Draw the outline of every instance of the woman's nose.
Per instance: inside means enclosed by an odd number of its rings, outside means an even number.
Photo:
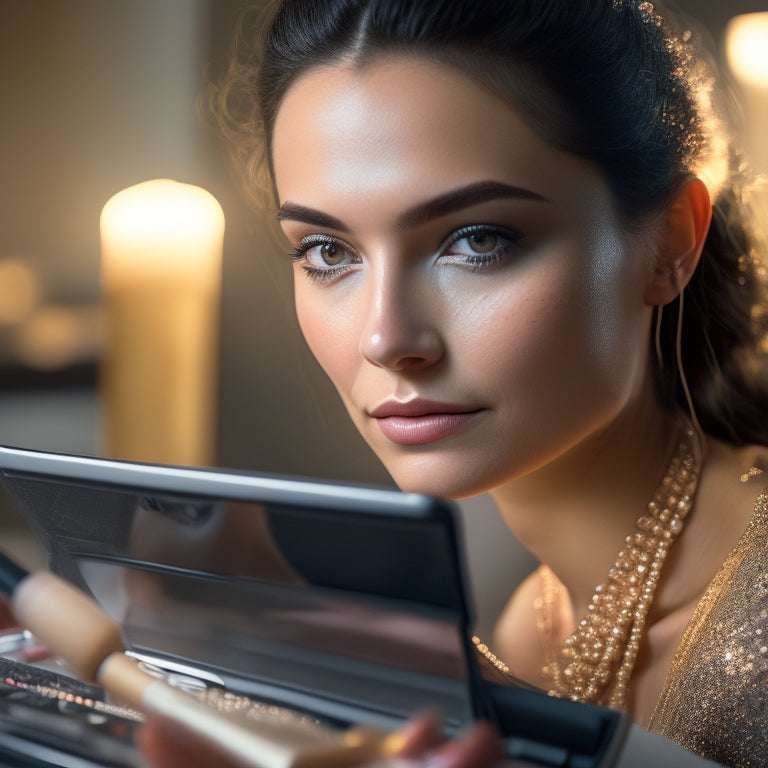
[[[417,370],[431,366],[440,360],[445,353],[442,335],[435,319],[435,308],[428,297],[408,288],[403,282],[391,282],[376,289],[369,301],[367,314],[360,338],[360,354],[369,362],[378,367],[400,371]]]

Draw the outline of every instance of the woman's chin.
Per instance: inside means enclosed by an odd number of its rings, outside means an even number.
[[[458,500],[478,495],[485,492],[489,489],[476,477],[465,477],[455,472],[447,472],[423,468],[414,472],[414,468],[405,468],[388,466],[386,467],[399,489],[404,492],[444,498],[452,500]]]

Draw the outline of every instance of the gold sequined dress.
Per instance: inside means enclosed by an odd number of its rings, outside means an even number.
[[[754,513],[745,532],[711,583],[696,609],[674,658],[649,728],[707,758],[734,768],[754,768],[768,765],[768,491],[763,491],[756,503]]]

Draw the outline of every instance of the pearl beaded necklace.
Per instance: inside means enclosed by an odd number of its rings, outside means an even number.
[[[596,588],[587,612],[555,658],[549,658],[542,674],[553,682],[550,694],[580,702],[604,704],[618,710],[626,708],[627,688],[638,654],[648,613],[658,585],[662,566],[674,541],[681,532],[693,502],[701,467],[696,434],[691,426],[686,426],[675,454],[645,513],[635,522],[635,530],[626,540],[605,582]],[[536,602],[540,629],[545,636],[552,632],[559,584],[553,574],[547,579],[545,568],[544,593]]]

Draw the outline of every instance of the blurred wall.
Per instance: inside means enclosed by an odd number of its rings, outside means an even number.
[[[0,95],[2,106],[2,139],[0,145],[0,254],[20,254],[42,268],[51,290],[61,298],[93,297],[97,291],[98,213],[110,195],[124,187],[148,177],[181,175],[193,181],[201,177],[200,134],[196,124],[193,106],[204,58],[204,0],[1,0],[0,7]]]

